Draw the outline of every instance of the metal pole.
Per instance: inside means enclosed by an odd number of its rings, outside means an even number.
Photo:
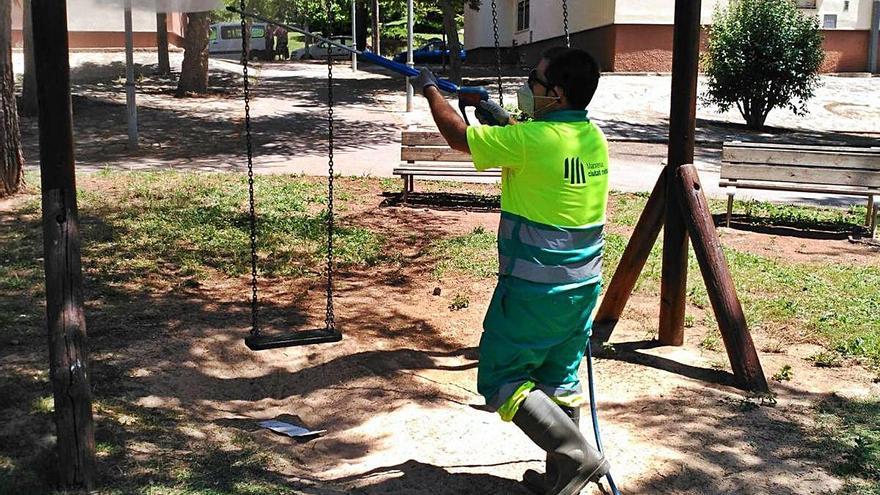
[[[128,116],[128,147],[131,152],[138,149],[138,135],[137,112],[135,90],[133,59],[133,42],[132,23],[131,0],[126,0],[124,18],[125,31],[126,69],[126,96]]]
[[[873,12],[871,26],[869,50],[869,60],[868,62],[869,72],[874,73],[878,73],[878,47],[878,42],[880,42],[880,0],[874,0],[873,5]]]
[[[407,0],[407,28],[408,32],[407,43],[408,50],[407,55],[407,67],[414,68],[413,49],[413,35],[414,25],[413,0]],[[409,112],[413,111],[413,89],[409,82],[410,77],[407,77],[406,88],[406,111]]]
[[[352,44],[355,48],[357,41],[356,16],[356,6],[357,0],[352,0],[351,7],[351,14],[352,36]],[[357,71],[357,53],[352,51],[351,58],[351,67],[353,71]]]

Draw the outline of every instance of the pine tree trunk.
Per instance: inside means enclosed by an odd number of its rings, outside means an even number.
[[[32,0],[22,0],[23,14],[23,42],[24,68],[22,94],[21,101],[22,115],[29,116],[36,116],[38,111],[33,42],[33,35],[31,9]]]
[[[358,50],[366,50],[367,34],[367,20],[369,16],[369,10],[366,4],[366,0],[357,1],[356,24],[356,45]]]
[[[23,184],[22,166],[23,160],[21,151],[20,132],[16,104],[12,60],[11,31],[11,1],[0,1],[0,197],[8,196],[17,192]]]
[[[158,64],[158,73],[161,75],[170,75],[170,64],[168,46],[167,17],[167,13],[157,13],[157,42]]]
[[[379,0],[373,0],[372,5],[372,38],[373,52],[381,55],[381,49],[380,44],[381,40],[380,31],[380,11]]]
[[[188,94],[207,94],[208,76],[208,54],[209,12],[200,12],[187,14],[187,22],[184,43],[184,55],[179,82],[176,92],[177,96],[184,96]]]
[[[440,8],[442,12],[444,29],[447,35],[447,48],[449,51],[450,68],[449,79],[457,84],[461,84],[461,62],[460,55],[461,47],[458,35],[458,29],[455,20],[456,12],[451,0],[440,0]]]

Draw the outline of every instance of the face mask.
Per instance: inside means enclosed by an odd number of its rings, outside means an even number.
[[[529,88],[528,83],[519,88],[517,92],[518,107],[524,114],[535,117],[542,113],[547,108],[552,105],[552,102],[537,108],[535,106],[535,101],[540,99],[557,101],[560,97],[548,96],[540,96],[534,95],[533,91]]]

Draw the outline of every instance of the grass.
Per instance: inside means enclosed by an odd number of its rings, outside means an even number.
[[[438,279],[448,276],[465,274],[482,278],[493,276],[497,273],[497,256],[495,252],[496,236],[481,227],[477,227],[469,234],[442,239],[433,243],[431,253],[439,259],[432,274]]]
[[[823,457],[834,460],[836,474],[846,478],[846,486],[838,495],[880,495],[880,424],[877,420],[880,416],[880,399],[846,399],[835,395],[821,402],[817,408],[818,420],[821,436],[818,445]]]
[[[880,267],[845,263],[793,262],[726,248],[725,254],[751,327],[760,327],[772,334],[803,334],[842,358],[860,360],[873,367],[880,367],[880,300],[877,296],[877,289],[880,285]],[[474,232],[469,234],[435,242],[434,249],[440,260],[433,274],[438,277],[455,274],[486,278],[494,275],[495,265],[494,237],[484,232]],[[845,224],[850,228],[863,222],[865,208],[857,207],[847,210],[784,206],[749,201],[736,204],[737,208],[772,224],[823,225],[842,229]],[[608,222],[614,225],[634,226],[648,196],[615,193],[610,196],[611,217]],[[658,295],[661,275],[661,242],[653,248],[634,291],[641,294]],[[700,308],[711,309],[697,262],[691,250],[689,259],[688,302]],[[606,236],[604,271],[607,280],[616,268],[628,240],[627,236],[610,232]],[[708,349],[718,348],[719,342],[710,336],[703,346]],[[713,211],[723,211],[727,204],[719,200],[713,204]]]

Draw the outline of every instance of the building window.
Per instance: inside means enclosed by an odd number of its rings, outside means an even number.
[[[849,11],[850,3],[850,2],[851,1],[847,0],[845,1],[844,2],[844,6],[843,10],[845,11]]]
[[[823,18],[823,29],[835,29],[837,26],[837,14],[825,14]]]
[[[529,0],[519,0],[517,3],[517,31],[521,31],[529,28]]]
[[[797,4],[798,8],[805,9],[816,9],[817,5],[817,0],[797,0]]]

